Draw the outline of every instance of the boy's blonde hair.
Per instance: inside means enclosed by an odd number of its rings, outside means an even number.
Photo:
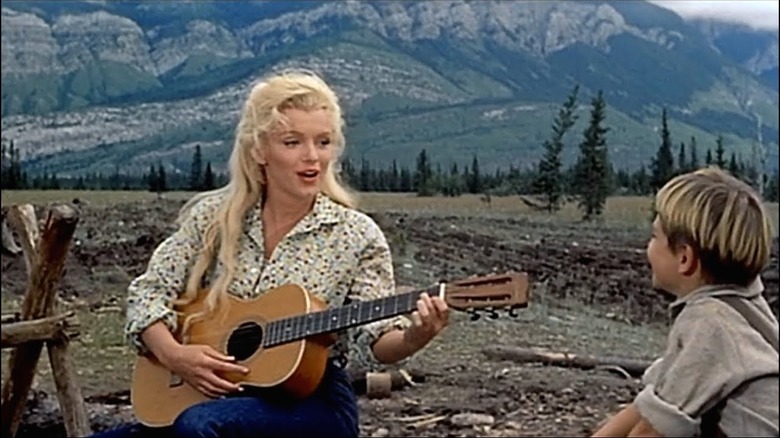
[[[681,245],[687,244],[693,247],[700,260],[704,279],[712,284],[734,284],[747,287],[768,263],[770,258],[772,231],[771,225],[760,196],[747,184],[716,167],[709,167],[674,177],[656,194],[655,208],[660,224],[672,251],[676,251]]]

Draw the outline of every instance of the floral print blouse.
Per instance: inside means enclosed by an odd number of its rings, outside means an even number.
[[[324,300],[331,306],[342,306],[346,300],[371,300],[395,293],[394,275],[390,249],[384,235],[378,225],[365,214],[343,206],[321,193],[316,199],[313,209],[279,242],[268,261],[263,256],[264,237],[260,203],[246,214],[244,232],[239,241],[238,260],[235,276],[228,288],[229,293],[245,299],[257,298],[264,292],[287,283],[297,284]],[[206,226],[225,195],[216,195],[204,199],[195,204],[176,232],[163,241],[155,250],[144,273],[132,281],[128,288],[125,334],[130,344],[139,353],[148,352],[139,334],[156,321],[163,321],[173,333],[177,326],[177,316],[171,304],[185,287],[190,267],[194,264]],[[400,316],[353,328],[339,334],[331,355],[345,360],[352,366],[374,370],[381,365],[374,357],[370,345],[382,334],[390,329],[408,327],[410,320]],[[222,264],[217,263],[209,278],[214,279]]]

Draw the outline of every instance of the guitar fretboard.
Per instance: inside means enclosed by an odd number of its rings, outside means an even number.
[[[416,303],[421,293],[426,292],[431,296],[438,295],[439,286],[434,286],[427,289],[413,291],[408,293],[393,295],[370,301],[358,301],[342,307],[331,308],[321,311],[287,318],[271,322],[266,327],[266,331],[263,341],[263,346],[267,348],[317,335],[343,330],[381,320],[408,313],[416,309]]]

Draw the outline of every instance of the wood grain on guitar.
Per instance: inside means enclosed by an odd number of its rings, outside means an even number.
[[[271,290],[255,299],[246,300],[231,296],[208,319],[193,323],[186,337],[178,336],[179,340],[191,344],[205,344],[235,358],[250,370],[248,374],[224,373],[222,377],[248,387],[279,389],[292,397],[305,398],[314,392],[323,377],[334,333],[350,328],[412,312],[421,293],[426,292],[430,295],[442,295],[451,309],[470,313],[473,320],[479,317],[479,311],[486,311],[491,318],[498,318],[498,310],[505,309],[510,316],[516,316],[515,310],[527,306],[530,298],[528,275],[524,273],[510,273],[471,278],[435,285],[427,288],[367,301],[356,302],[340,307],[329,307],[319,298],[297,285],[290,284]],[[152,356],[139,356],[135,363],[131,393],[133,409],[139,421],[148,426],[157,427],[170,425],[183,410],[208,398],[165,368]],[[202,309],[205,303],[200,298],[180,311],[180,320]]]

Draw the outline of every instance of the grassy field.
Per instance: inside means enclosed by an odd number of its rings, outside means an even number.
[[[531,218],[561,220],[565,222],[578,221],[582,216],[574,202],[567,203],[559,212],[551,215],[545,212],[537,211],[524,204],[519,196],[492,197],[490,204],[485,203],[478,195],[465,195],[458,197],[420,197],[412,193],[360,193],[359,198],[360,208],[369,211],[400,211],[417,214],[487,215],[508,216],[522,215]],[[142,201],[150,201],[158,198],[156,194],[145,191],[36,191],[24,190],[18,191],[2,190],[2,206],[20,203],[46,204],[54,202],[68,202],[77,198],[95,205],[108,205]],[[651,217],[652,197],[628,196],[616,196],[608,199],[602,220],[640,226],[647,225]],[[777,203],[767,203],[767,208],[772,219],[775,235],[780,227]],[[194,192],[168,192],[163,195],[165,199],[186,200],[192,196]]]
[[[485,393],[484,375],[499,375],[516,385],[527,385],[532,390],[516,389],[526,394],[540,393],[554,401],[555,385],[578,388],[584,401],[598,387],[601,394],[589,409],[614,410],[614,396],[603,396],[603,376],[567,371],[530,366],[514,366],[486,360],[480,351],[487,344],[539,347],[577,354],[587,353],[647,360],[663,351],[667,327],[666,321],[635,322],[629,318],[634,307],[650,313],[628,294],[624,304],[606,306],[586,297],[605,296],[616,283],[636,294],[647,293],[632,280],[642,272],[636,265],[650,219],[652,202],[651,197],[613,197],[608,200],[603,218],[593,224],[581,224],[576,204],[570,203],[553,216],[531,209],[519,196],[493,197],[489,205],[475,194],[455,198],[427,197],[397,193],[361,193],[360,208],[372,212],[407,212],[406,225],[398,225],[409,238],[409,247],[394,256],[406,285],[419,284],[444,261],[444,251],[464,254],[463,266],[472,267],[469,256],[508,260],[524,252],[529,256],[512,263],[535,265],[546,280],[533,285],[533,305],[522,311],[519,320],[500,319],[471,322],[465,314],[456,313],[451,328],[433,344],[409,363],[412,369],[429,369],[443,377],[421,388],[417,396],[422,404],[432,406],[440,395],[455,390],[462,399]],[[75,311],[81,324],[80,334],[70,346],[83,395],[90,397],[129,389],[136,355],[125,343],[123,328],[127,283],[132,279],[126,270],[104,255],[100,260],[78,265],[64,275],[78,280],[71,285],[81,293],[66,295],[62,306]],[[37,205],[72,201],[76,198],[93,206],[114,206],[110,209],[85,209],[85,227],[112,235],[117,217],[141,218],[149,211],[154,226],[145,221],[142,231],[129,226],[131,241],[164,222],[161,211],[170,212],[174,206],[167,204],[162,209],[152,204],[123,208],[124,204],[155,201],[158,195],[143,191],[111,192],[89,191],[2,191],[2,205],[29,203]],[[54,386],[51,368],[44,352],[37,368],[33,388],[53,394]],[[364,409],[364,423],[387,421],[387,415],[406,413],[407,405],[397,408],[384,408],[376,413]],[[489,404],[488,412],[500,412],[503,398],[514,400],[516,390],[510,389],[503,395],[478,396],[478,402]],[[18,311],[23,297],[6,289],[2,295],[3,313]],[[464,371],[455,389],[446,386],[452,363],[458,362]],[[481,251],[481,244],[455,239],[461,235],[496,238],[485,245],[494,255]],[[9,265],[4,255],[4,286],[20,271],[21,260]],[[192,197],[192,192],[166,192],[164,199],[182,201]],[[546,249],[531,255],[534,248],[528,242],[544,235]],[[5,348],[0,355],[5,380],[11,351]],[[582,261],[573,255],[568,260],[561,249],[576,251],[571,244],[582,248]],[[777,230],[778,204],[767,205]],[[558,408],[568,407],[571,400],[567,395]],[[500,387],[502,383],[488,379],[487,383]],[[589,422],[604,416],[600,410]],[[425,254],[428,258],[417,260],[415,254]],[[449,238],[449,246],[437,246]],[[104,240],[96,246],[111,245]],[[616,385],[628,385],[622,379]]]

